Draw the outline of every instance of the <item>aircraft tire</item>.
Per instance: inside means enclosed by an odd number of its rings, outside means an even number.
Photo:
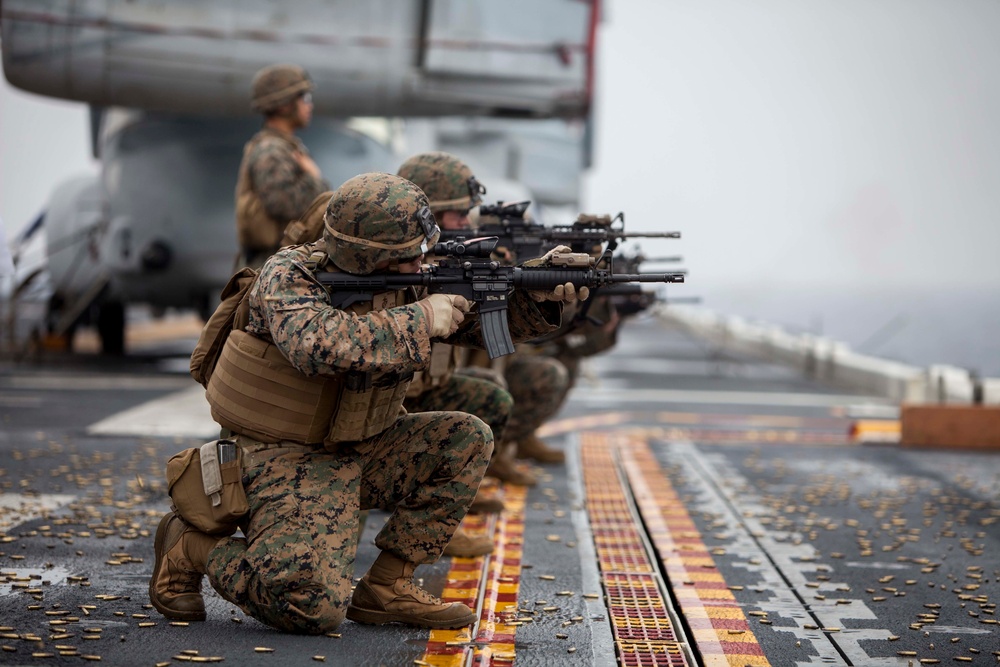
[[[113,355],[119,356],[124,354],[125,332],[125,305],[119,301],[108,301],[100,304],[98,312],[97,327],[101,342],[102,354]]]

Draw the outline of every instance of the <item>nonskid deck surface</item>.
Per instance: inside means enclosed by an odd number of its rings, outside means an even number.
[[[542,430],[546,441],[568,452],[568,464],[539,467],[539,486],[502,488],[507,510],[499,515],[466,518],[466,529],[491,535],[496,547],[491,557],[443,560],[417,570],[428,590],[476,607],[479,621],[468,630],[438,631],[344,623],[333,636],[308,637],[280,634],[256,622],[206,588],[207,622],[171,623],[149,607],[146,595],[155,526],[167,506],[162,467],[170,453],[213,437],[212,424],[174,344],[110,366],[93,356],[0,366],[0,648],[0,664],[79,664],[85,656],[120,665],[224,661],[230,664],[455,665],[846,665],[997,664],[1000,636],[995,610],[1000,572],[1000,456],[952,451],[923,451],[851,443],[847,435],[855,416],[891,418],[892,407],[879,400],[809,383],[783,368],[729,357],[652,321],[628,324],[615,351],[590,363],[564,410]],[[377,555],[371,540],[387,515],[372,512],[359,549],[357,573],[362,573]]]

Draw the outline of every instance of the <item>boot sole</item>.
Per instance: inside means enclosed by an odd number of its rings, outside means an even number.
[[[205,621],[207,616],[206,612],[173,610],[160,603],[155,592],[155,577],[161,566],[161,556],[164,552],[163,545],[166,522],[161,520],[154,539],[154,552],[155,556],[153,574],[150,579],[149,590],[149,598],[152,605],[165,617],[172,620],[193,621]]]
[[[360,608],[349,604],[346,615],[352,622],[371,625],[381,625],[395,622],[414,627],[437,629],[454,629],[471,625],[475,622],[476,618],[474,612],[461,619],[438,620],[422,619],[411,616]]]

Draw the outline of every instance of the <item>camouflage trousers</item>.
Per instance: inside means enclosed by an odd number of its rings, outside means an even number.
[[[568,391],[569,379],[566,367],[558,360],[541,354],[521,353],[515,355],[507,364],[504,375],[514,402],[514,410],[505,432],[505,440],[512,442],[516,442],[532,434],[547,420],[558,412]]]
[[[492,378],[492,372],[487,369],[460,369],[439,386],[426,390],[418,396],[406,398],[404,405],[408,412],[445,411],[463,411],[477,416],[491,428],[495,442],[501,442],[514,405],[513,397]]]
[[[210,553],[207,568],[209,580],[218,593],[253,617],[273,627],[290,632],[318,634],[335,629],[345,617],[350,598],[357,544],[358,516],[363,509],[385,509],[393,512],[374,541],[379,548],[412,563],[436,562],[472,503],[492,452],[493,438],[486,424],[474,416],[458,412],[431,412],[406,415],[380,435],[336,452],[288,443],[251,447],[245,437],[237,441],[244,450],[243,484],[250,504],[250,518],[243,537],[223,538]],[[269,457],[268,446],[276,456]]]

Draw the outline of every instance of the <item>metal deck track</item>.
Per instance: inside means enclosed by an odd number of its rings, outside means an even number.
[[[703,541],[701,534],[669,480],[663,473],[646,440],[636,436],[621,435],[618,441],[618,452],[648,532],[699,653],[705,667],[727,667],[734,664],[749,667],[766,667],[770,665],[740,605],[717,568],[710,551]]]
[[[588,432],[581,435],[581,453],[587,507],[613,632],[619,654],[620,664],[632,666],[689,666],[695,663],[679,629],[664,583],[652,558],[633,505],[621,478],[607,434]]]

